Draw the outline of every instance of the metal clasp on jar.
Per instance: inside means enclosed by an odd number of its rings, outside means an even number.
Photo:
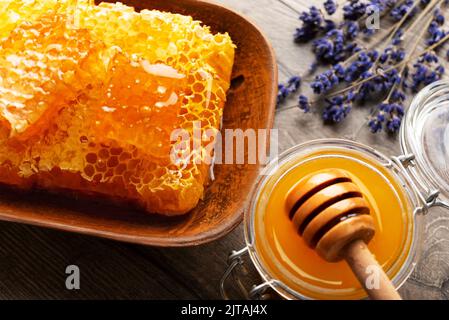
[[[228,259],[228,266],[220,281],[220,293],[223,299],[228,300],[230,299],[228,292],[226,289],[226,284],[229,278],[232,276],[234,281],[238,288],[241,293],[245,299],[254,300],[252,299],[262,300],[266,299],[265,293],[267,289],[273,286],[277,282],[276,280],[266,281],[258,285],[254,285],[249,291],[242,282],[239,276],[235,275],[234,271],[239,265],[241,268],[245,264],[242,258],[244,255],[249,253],[249,246],[237,251],[232,251]]]
[[[449,205],[444,202],[439,200],[440,191],[436,189],[427,190],[423,190],[422,187],[419,187],[413,175],[411,173],[409,169],[415,167],[415,154],[407,154],[405,155],[395,156],[391,158],[393,163],[397,165],[401,172],[411,185],[414,190],[419,198],[422,205],[416,208],[414,214],[422,214],[424,215],[428,213],[428,209],[432,207],[437,206],[449,209]]]

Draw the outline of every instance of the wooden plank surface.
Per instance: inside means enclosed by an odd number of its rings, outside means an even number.
[[[224,270],[228,254],[232,250],[244,247],[243,230],[241,226],[224,238],[210,244],[189,248],[164,249],[144,247],[4,222],[0,222],[0,299],[74,299],[78,298],[121,299],[133,298],[140,299],[208,299],[219,298],[219,280]],[[292,41],[292,34],[298,23],[298,12],[313,3],[322,2],[317,0],[219,0],[224,4],[251,17],[269,37],[277,53],[281,81],[294,74],[303,73],[312,61],[308,48],[295,45]],[[411,278],[401,289],[402,296],[407,299],[449,299],[449,214],[441,210],[432,210],[427,219],[422,257]],[[336,137],[349,137],[368,144],[389,155],[400,154],[399,144],[396,138],[390,138],[383,134],[373,135],[366,130],[359,130],[364,124],[364,118],[369,112],[369,106],[354,109],[348,120],[337,126],[324,126],[317,114],[303,114],[296,109],[282,109],[277,113],[275,126],[279,129],[281,151],[298,143],[317,138]],[[72,264],[79,266],[81,273],[81,290],[68,291],[65,287],[65,268]],[[249,284],[261,282],[253,272],[246,280]]]

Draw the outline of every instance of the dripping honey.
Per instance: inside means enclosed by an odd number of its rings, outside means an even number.
[[[375,221],[376,233],[369,245],[371,251],[387,273],[391,279],[398,273],[406,260],[410,249],[413,230],[412,210],[404,189],[397,177],[377,161],[357,151],[339,149],[318,151],[281,165],[274,175],[270,176],[260,192],[255,208],[256,249],[263,264],[274,278],[280,280],[292,290],[307,298],[320,299],[359,299],[367,296],[345,262],[331,263],[325,261],[312,249],[308,247],[290,221],[285,204],[285,200],[289,190],[299,180],[310,173],[328,168],[340,168],[349,172],[353,180],[360,188],[370,207],[370,211]]]

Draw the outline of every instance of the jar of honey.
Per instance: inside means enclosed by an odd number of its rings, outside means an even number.
[[[368,246],[397,289],[407,280],[419,258],[423,235],[424,219],[431,206],[441,206],[449,209],[449,82],[439,81],[423,89],[414,99],[405,117],[400,134],[400,142],[403,155],[389,157],[368,146],[349,140],[337,139],[314,140],[291,148],[264,169],[253,189],[245,209],[244,224],[246,247],[231,254],[228,268],[223,277],[221,284],[222,295],[226,297],[226,283],[232,274],[248,298],[260,297],[267,288],[273,289],[280,297],[288,299],[366,299],[366,294],[345,262],[330,263],[324,260],[299,236],[295,226],[291,223],[285,204],[287,194],[298,181],[311,173],[330,168],[344,169],[360,188],[366,199],[375,222],[376,233]],[[247,291],[241,283],[236,268],[244,262],[243,258],[245,254],[262,278],[262,283]]]

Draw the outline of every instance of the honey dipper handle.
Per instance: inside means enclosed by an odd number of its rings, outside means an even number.
[[[346,246],[345,253],[345,259],[371,299],[376,300],[401,300],[400,296],[394,287],[392,283],[372,254],[363,240],[356,240]]]

